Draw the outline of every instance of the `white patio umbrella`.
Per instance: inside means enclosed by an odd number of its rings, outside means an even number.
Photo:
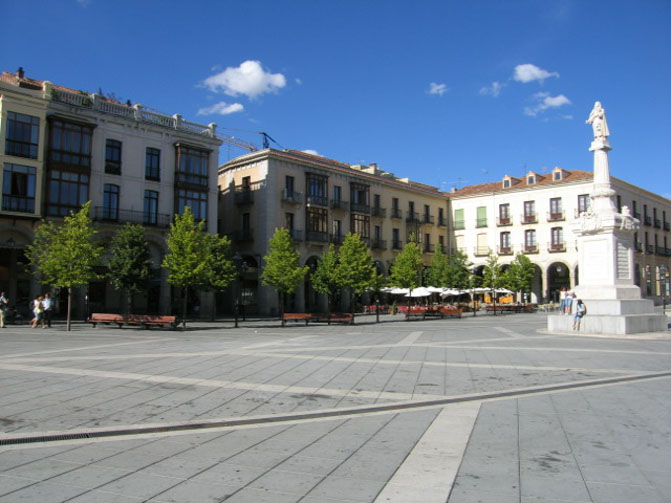
[[[417,288],[412,290],[404,296],[409,297],[425,297],[431,295],[432,291],[431,293],[427,288],[423,287],[419,287]]]
[[[458,296],[469,292],[467,291],[457,289],[453,289],[445,288],[441,293],[441,297],[456,296]]]
[[[514,293],[513,291],[505,288],[497,288],[496,290],[495,288],[495,293],[502,293],[509,294]]]
[[[393,295],[406,295],[409,293],[409,289],[405,288],[393,287],[388,293],[392,294]]]
[[[445,289],[441,287],[436,287],[430,286],[425,288],[432,293],[437,293],[442,294]]]

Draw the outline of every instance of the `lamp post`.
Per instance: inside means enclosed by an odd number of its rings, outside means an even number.
[[[235,328],[238,328],[238,322],[240,302],[240,277],[239,273],[242,261],[243,260],[239,253],[240,252],[236,252],[232,259],[236,270],[238,273],[236,276],[236,288],[234,304],[234,324]]]
[[[379,298],[376,298],[375,304],[376,314],[376,323],[379,323]]]
[[[248,269],[248,264],[243,258],[240,267],[239,271],[240,285],[239,292],[240,296],[239,298],[241,299],[239,304],[241,309],[242,315],[242,320],[246,322],[246,312],[243,293],[244,289],[244,285],[245,275]]]

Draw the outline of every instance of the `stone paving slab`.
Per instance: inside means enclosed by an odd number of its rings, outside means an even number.
[[[0,333],[0,441],[56,433],[89,432],[95,436],[0,446],[0,501],[151,502],[315,502],[429,501],[426,488],[439,488],[435,500],[456,503],[483,501],[671,502],[671,485],[666,468],[671,460],[671,339],[668,333],[632,338],[558,336],[541,333],[547,322],[542,314],[521,314],[406,323],[399,317],[381,316],[383,323],[373,324],[374,317],[360,317],[356,325],[278,327],[277,321],[245,321],[237,331],[225,323],[199,323],[185,331],[118,329],[75,324],[73,332],[12,327]],[[479,411],[470,421],[450,425],[441,418],[459,403]],[[114,435],[115,430],[151,426],[161,430]],[[222,420],[249,418],[249,424],[232,427],[217,426]],[[568,382],[574,387],[554,392],[548,388]],[[392,405],[388,410],[370,411],[374,405]],[[194,429],[194,423],[205,421],[213,426]],[[94,438],[104,430],[110,437]],[[628,382],[604,381],[624,377]],[[297,413],[311,414],[296,421]]]

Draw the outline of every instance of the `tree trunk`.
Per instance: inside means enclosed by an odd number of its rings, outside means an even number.
[[[279,312],[280,316],[280,320],[282,320],[284,312],[284,293],[279,291],[278,292]]]
[[[68,297],[67,318],[66,323],[67,327],[67,331],[71,331],[71,315],[72,293],[72,287],[68,287]]]
[[[126,314],[127,316],[131,314],[132,308],[132,300],[133,296],[132,291],[128,290],[127,293],[127,299]]]
[[[186,327],[187,304],[188,298],[188,287],[184,287],[183,290],[182,311],[182,323],[184,330]]]

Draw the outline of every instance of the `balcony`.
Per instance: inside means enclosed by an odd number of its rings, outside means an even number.
[[[424,214],[422,217],[422,224],[429,225],[434,225],[435,221],[435,217],[432,215],[428,214]]]
[[[419,217],[419,213],[415,212],[408,211],[407,214],[406,221],[409,222],[419,223],[420,221]]]
[[[328,207],[328,198],[323,196],[309,195],[307,195],[306,200],[307,205],[310,206],[315,206]]]
[[[476,220],[476,227],[478,228],[487,227],[487,219],[485,218],[479,218],[477,219]]]
[[[666,248],[664,247],[655,245],[655,254],[661,256],[666,256]]]
[[[645,215],[644,218],[644,225],[648,226],[652,226],[652,218],[649,216]]]
[[[537,213],[533,213],[529,214],[526,214],[522,215],[521,220],[522,224],[530,224],[537,223],[538,221],[537,217]]]
[[[591,208],[589,207],[585,208],[582,208],[576,209],[574,213],[574,217],[577,218],[583,213],[588,211]],[[637,216],[636,218],[638,218]]]
[[[508,217],[498,217],[497,220],[497,226],[508,226],[512,225],[512,218]]]
[[[392,208],[391,211],[391,218],[394,219],[402,219],[402,212],[400,209],[396,208]]]
[[[524,253],[527,254],[537,254],[539,251],[538,246],[535,244],[525,244],[524,247]]]
[[[374,217],[386,218],[386,209],[381,207],[374,206],[373,208],[372,206],[371,215]]]
[[[375,238],[373,238],[371,242],[371,247],[372,249],[381,250],[386,250],[387,248],[386,240],[379,239]]]
[[[348,211],[349,207],[349,203],[346,201],[340,200],[336,200],[332,199],[330,202],[330,206],[332,210]]]
[[[327,232],[313,231],[306,231],[306,241],[316,243],[329,243],[329,236]]]
[[[641,214],[639,212],[633,211],[633,213],[632,214],[635,219],[641,220]]]
[[[303,230],[289,229],[288,228],[290,236],[293,241],[303,241]]]
[[[234,194],[234,201],[236,205],[243,205],[252,204],[254,201],[254,193],[247,187],[236,187]]]
[[[362,214],[370,214],[370,206],[366,204],[360,203],[356,203],[352,202],[350,206],[351,212]]]
[[[487,246],[476,246],[474,250],[474,255],[478,257],[488,256],[490,252],[490,248]]]
[[[654,252],[654,246],[651,244],[646,244],[645,247],[646,254],[653,254]]]
[[[668,222],[664,221],[663,224],[663,229],[666,231],[670,231],[671,229],[671,224]]]
[[[566,244],[563,242],[559,243],[549,243],[548,246],[548,251],[551,253],[556,253],[565,252],[566,250]]]
[[[172,220],[172,216],[167,214],[147,213],[139,211],[125,210],[118,210],[106,207],[94,207],[92,219],[95,221],[100,221],[118,223],[129,223],[149,226],[162,227],[169,227]]]
[[[642,243],[637,241],[635,244],[635,251],[639,253],[642,253],[643,251]]]
[[[329,237],[329,242],[335,245],[340,245],[343,243],[344,237],[343,235],[339,234],[331,234]]]
[[[35,197],[22,196],[16,195],[3,194],[2,199],[2,211],[10,211],[34,214],[35,202]]]
[[[447,220],[443,217],[439,217],[438,222],[438,226],[441,227],[447,227]]]
[[[660,229],[661,227],[661,220],[655,218],[653,222],[653,226],[656,228]]]
[[[547,217],[547,221],[550,222],[562,221],[565,220],[564,211],[559,211],[561,212],[548,212]]]
[[[253,229],[246,228],[248,229],[243,229],[235,231],[233,237],[236,242],[251,242],[254,238]]]
[[[497,251],[499,256],[500,255],[513,255],[513,250],[511,246],[499,246]]]
[[[423,253],[435,253],[435,245],[430,243],[425,243],[423,247]]]
[[[282,202],[289,204],[301,204],[303,199],[301,193],[289,190],[285,188],[282,192]]]
[[[401,250],[403,247],[402,241],[400,240],[393,240],[392,243],[392,250]]]
[[[455,221],[454,225],[454,229],[457,230],[461,230],[465,229],[465,222],[463,221]]]

